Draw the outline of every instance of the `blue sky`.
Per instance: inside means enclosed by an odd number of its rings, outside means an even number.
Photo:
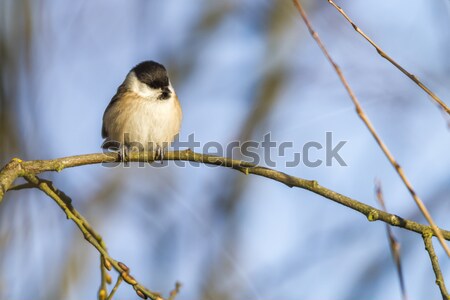
[[[257,111],[267,77],[280,72],[280,86],[269,112],[252,132],[252,139],[259,141],[269,131],[277,142],[292,141],[297,152],[309,141],[325,142],[325,132],[332,132],[334,142],[347,141],[341,153],[348,166],[286,168],[282,156],[276,159],[276,169],[303,178],[316,180],[322,185],[375,207],[374,180],[381,180],[388,210],[401,216],[424,222],[406,189],[355,112],[350,100],[338,78],[310,36],[290,1],[277,3],[265,0],[229,1],[86,1],[66,3],[43,0],[33,4],[34,27],[30,69],[21,68],[16,104],[19,112],[16,121],[24,142],[21,156],[25,159],[45,159],[100,151],[102,114],[128,70],[141,61],[151,59],[163,63],[168,69],[183,108],[184,116],[180,138],[185,140],[192,132],[201,144],[216,141],[224,145],[241,137],[247,118]],[[364,216],[307,191],[292,189],[267,179],[237,174],[230,170],[205,166],[181,168],[171,165],[167,168],[105,168],[97,165],[78,168],[44,176],[73,198],[74,204],[104,237],[111,255],[130,266],[136,278],[152,289],[167,293],[177,279],[184,284],[180,299],[217,298],[220,292],[234,299],[400,299],[399,285],[389,251],[384,223],[368,223]],[[343,71],[376,129],[396,157],[439,225],[448,229],[450,147],[449,132],[442,114],[424,92],[386,61],[327,3],[308,1],[305,5],[314,27]],[[94,298],[99,282],[97,254],[51,201],[34,190],[9,195],[4,202],[14,202],[1,209],[11,211],[0,219],[2,231],[13,232],[3,268],[0,279],[0,298],[21,299],[31,294],[43,299],[58,295],[66,299]],[[448,104],[450,100],[450,31],[450,5],[448,1],[399,1],[339,3],[362,29],[403,66],[419,77]],[[420,236],[400,229],[393,229],[401,244],[407,291],[411,299],[438,299],[440,295]],[[449,264],[440,247],[435,243],[445,277],[449,276]],[[224,201],[233,197],[234,192],[239,196],[231,214],[224,213]],[[121,299],[133,297],[135,292],[124,284],[116,295]],[[217,294],[205,293],[205,283]],[[4,7],[10,6],[12,1],[2,0]]]

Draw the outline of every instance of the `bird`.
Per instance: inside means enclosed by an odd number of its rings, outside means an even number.
[[[141,62],[131,69],[106,108],[103,116],[102,133],[103,142],[102,148],[119,152],[119,158],[123,161],[127,160],[130,152],[152,152],[154,161],[158,158],[162,161],[166,150],[180,132],[182,117],[182,109],[176,93],[170,81],[166,68],[160,63],[151,60]]]

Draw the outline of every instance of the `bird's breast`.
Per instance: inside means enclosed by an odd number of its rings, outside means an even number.
[[[162,144],[169,144],[179,132],[181,124],[182,115],[181,110],[176,94],[173,93],[169,99],[165,100],[161,100],[153,98],[145,98],[129,94],[117,101],[117,105],[111,108],[111,112],[108,117],[113,122],[108,122],[112,126],[108,126],[109,138],[124,143],[140,143],[146,149],[151,149],[152,144],[156,144],[160,146],[165,146]]]

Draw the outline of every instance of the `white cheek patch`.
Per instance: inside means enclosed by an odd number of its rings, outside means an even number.
[[[160,95],[160,90],[158,89],[154,89],[145,84],[138,80],[134,72],[131,72],[127,77],[128,84],[128,88],[133,92],[144,98],[153,98],[156,100]]]

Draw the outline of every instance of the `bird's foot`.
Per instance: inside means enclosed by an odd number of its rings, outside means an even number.
[[[119,160],[124,163],[124,166],[127,167],[129,166],[129,150],[128,146],[124,145],[123,144],[120,148],[119,153],[118,151],[119,156]]]

